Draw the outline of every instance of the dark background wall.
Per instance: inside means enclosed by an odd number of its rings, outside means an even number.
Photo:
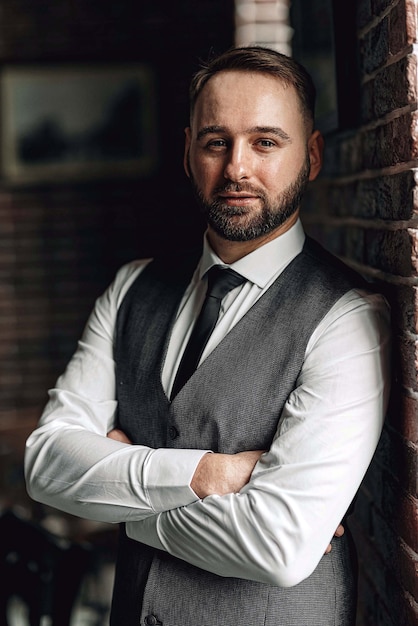
[[[185,245],[190,235],[200,231],[201,226],[191,198],[188,181],[182,169],[183,147],[183,130],[187,123],[187,90],[191,73],[197,69],[199,58],[206,59],[212,50],[221,51],[233,43],[233,1],[227,0],[190,2],[161,0],[84,2],[75,0],[0,0],[0,69],[28,64],[35,69],[44,64],[82,67],[94,63],[99,65],[144,63],[152,69],[156,86],[156,99],[158,164],[154,173],[147,177],[106,178],[83,183],[51,181],[21,188],[0,183],[0,418],[26,415],[32,419],[46,399],[46,392],[70,355],[94,300],[111,279],[119,266],[130,259],[152,255],[175,245]]]

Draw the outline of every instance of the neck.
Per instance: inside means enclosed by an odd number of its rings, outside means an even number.
[[[299,211],[296,211],[285,223],[263,236],[249,241],[232,241],[225,239],[208,226],[207,234],[208,240],[213,250],[224,263],[231,264],[235,262],[288,231],[296,222],[299,216]]]

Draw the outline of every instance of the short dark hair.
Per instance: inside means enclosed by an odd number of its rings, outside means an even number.
[[[290,85],[295,88],[301,105],[301,110],[306,122],[313,125],[315,113],[316,90],[312,78],[305,68],[294,59],[269,48],[258,46],[246,46],[242,47],[234,47],[202,64],[200,69],[192,77],[189,93],[190,97],[190,111],[192,116],[197,99],[206,83],[216,74],[222,71],[243,71],[264,73],[276,77],[286,85]]]

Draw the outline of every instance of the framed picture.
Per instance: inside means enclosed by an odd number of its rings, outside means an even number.
[[[0,110],[1,176],[4,181],[17,184],[77,180],[126,176],[135,177],[147,177],[155,170],[157,163],[156,99],[153,73],[148,66],[138,64],[126,66],[6,66],[0,74]]]

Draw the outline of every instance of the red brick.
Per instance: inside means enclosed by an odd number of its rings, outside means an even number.
[[[412,114],[408,112],[388,122],[387,124],[379,126],[364,133],[363,146],[364,144],[363,169],[379,169],[409,162],[417,157],[418,153],[416,125],[416,114]]]
[[[417,380],[417,374],[415,368],[415,342],[405,337],[397,338],[397,350],[399,357],[399,361],[396,365],[400,368],[397,374],[399,383],[407,388],[416,392],[418,391]]]
[[[332,138],[327,138],[324,156],[324,162],[323,175],[335,174],[336,168],[339,176],[344,176],[348,174],[353,174],[362,170],[363,162],[362,154],[364,149],[363,144],[363,137],[361,133],[348,132],[343,135]]]
[[[418,551],[418,500],[412,495],[406,495],[403,491],[403,486],[401,482],[391,477],[388,471],[381,471],[382,482],[381,503],[375,503],[380,509],[382,514],[397,537],[401,538],[406,546],[416,554]]]
[[[409,396],[404,393],[394,395],[394,400],[389,411],[389,419],[392,426],[394,428],[407,440],[416,445],[418,445],[418,400],[414,397]]]
[[[405,601],[403,604],[403,608],[402,612],[399,616],[403,621],[399,623],[402,623],[409,626],[418,626],[418,605],[417,601],[407,594],[405,594]]]
[[[394,56],[403,51],[410,42],[408,42],[407,30],[406,25],[407,21],[406,14],[405,0],[400,0],[393,8],[389,15],[389,54]]]
[[[406,20],[406,26],[407,44],[413,44],[417,42],[418,23],[417,14],[417,5],[415,0],[405,0]]]
[[[418,557],[417,553],[412,551],[406,546],[401,545],[398,558],[399,574],[403,588],[411,595],[416,603],[418,600]]]
[[[382,117],[406,106],[414,104],[417,99],[416,56],[412,54],[399,60],[398,62],[382,68],[377,75],[370,79],[363,87],[361,94],[361,100],[362,118],[364,122],[368,122],[382,118]],[[397,89],[392,88],[396,83]]]
[[[411,231],[409,234],[407,230],[380,230],[368,229],[365,233],[365,255],[364,262],[368,265],[386,272],[395,274],[407,277],[412,275],[416,269],[416,260],[415,251],[417,244],[417,238],[415,232]]]
[[[372,0],[373,12],[374,15],[378,17],[382,15],[382,13],[388,9],[394,4],[392,0]]]
[[[418,331],[418,318],[417,314],[418,308],[418,287],[411,285],[397,284],[395,281],[390,284],[386,285],[384,291],[391,307],[391,311],[392,323],[394,331],[394,344],[396,349],[397,343],[396,334],[411,333],[416,334]],[[399,402],[401,401],[396,398],[397,405],[395,405],[395,411],[399,413]]]
[[[366,74],[373,72],[386,63],[389,53],[389,21],[387,16],[380,21],[369,31],[366,34],[361,42],[360,54],[361,56],[361,63],[363,70]]]

